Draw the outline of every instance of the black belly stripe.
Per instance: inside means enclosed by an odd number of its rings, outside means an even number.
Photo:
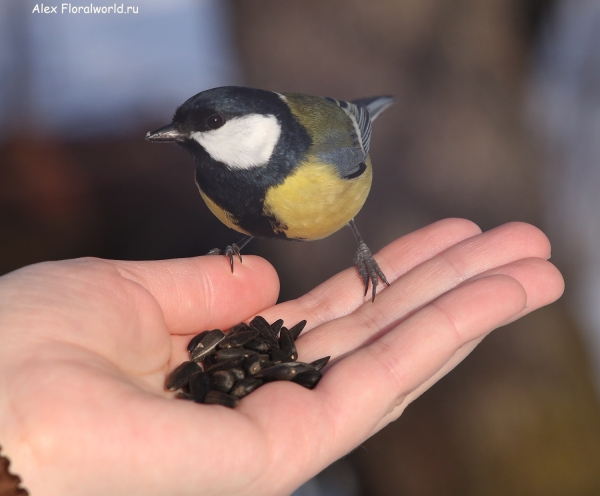
[[[267,215],[264,211],[264,190],[253,183],[249,183],[238,177],[227,182],[219,187],[215,187],[214,177],[209,181],[203,181],[203,170],[200,166],[196,168],[196,182],[200,190],[219,207],[229,213],[239,227],[253,236],[270,239],[276,238],[281,239],[287,239],[285,231],[288,227],[272,215]]]

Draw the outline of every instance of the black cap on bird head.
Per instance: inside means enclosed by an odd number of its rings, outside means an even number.
[[[198,164],[204,165],[218,163],[235,170],[248,169],[266,165],[273,154],[282,134],[282,119],[290,120],[291,114],[283,96],[271,91],[240,87],[221,87],[202,92],[190,98],[176,110],[172,123],[146,135],[146,140],[160,142],[175,142],[184,147],[194,158]]]
[[[285,107],[285,103],[281,95],[272,91],[242,87],[229,86],[215,88],[198,93],[189,99],[177,108],[171,124],[162,127],[152,132],[147,133],[146,140],[160,142],[181,142],[187,139],[193,139],[192,133],[207,132],[218,129],[232,119],[254,114],[279,116]]]

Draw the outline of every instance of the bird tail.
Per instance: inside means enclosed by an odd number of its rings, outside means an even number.
[[[371,121],[375,120],[380,114],[395,102],[395,98],[391,96],[376,96],[378,97],[362,98],[351,102],[359,107],[364,107],[368,110]]]

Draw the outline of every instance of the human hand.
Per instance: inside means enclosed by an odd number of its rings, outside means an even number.
[[[32,496],[59,495],[285,495],[399,416],[405,407],[466,357],[488,332],[557,299],[564,289],[561,275],[547,260],[551,250],[545,236],[534,227],[518,223],[505,225],[482,234],[472,222],[449,218],[402,237],[384,248],[376,257],[392,286],[379,292],[374,304],[362,297],[361,281],[353,267],[340,273],[302,297],[275,306],[279,282],[273,268],[261,258],[246,255],[232,276],[224,256],[150,262],[122,262],[87,259],[37,264],[0,277],[0,443]],[[288,325],[307,318],[308,324],[297,345],[302,362],[332,354],[332,362],[313,391],[285,382],[269,383],[244,398],[236,409],[175,400],[163,388],[167,373],[187,358],[186,345],[192,336],[205,329],[225,329],[258,313],[271,322],[282,317]]]

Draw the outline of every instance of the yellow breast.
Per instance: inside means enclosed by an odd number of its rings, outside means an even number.
[[[291,239],[301,239],[312,240],[326,237],[340,229],[359,213],[367,197],[372,183],[372,171],[370,158],[367,157],[365,173],[354,179],[341,179],[334,166],[311,160],[304,163],[280,185],[270,188],[266,193],[264,205],[265,214],[273,216],[279,220],[287,237]]]

